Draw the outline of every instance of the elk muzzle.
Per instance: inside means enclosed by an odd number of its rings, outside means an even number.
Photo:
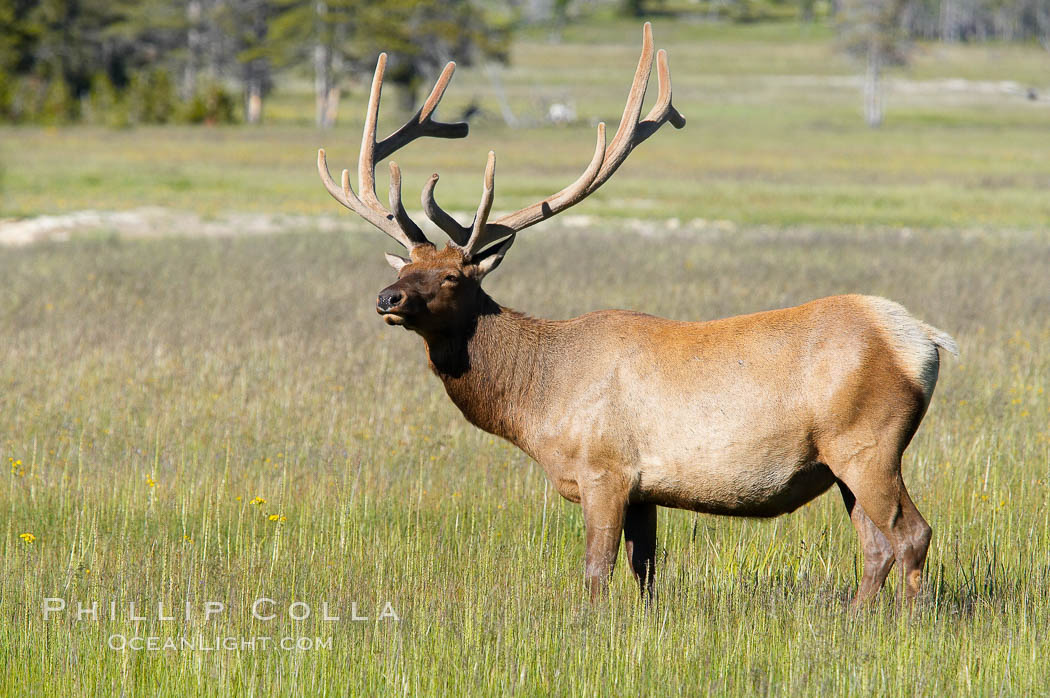
[[[383,316],[385,322],[390,325],[403,325],[405,321],[406,309],[408,302],[407,293],[396,283],[380,291],[377,300],[376,308],[378,313]]]

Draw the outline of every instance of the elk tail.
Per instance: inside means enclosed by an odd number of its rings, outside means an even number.
[[[957,343],[949,334],[922,322],[925,331],[930,340],[936,346],[947,351],[957,358],[959,355],[959,349]]]

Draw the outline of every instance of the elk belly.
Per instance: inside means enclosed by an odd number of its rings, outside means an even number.
[[[710,443],[690,449],[671,461],[656,457],[643,458],[640,467],[638,493],[639,499],[666,506],[714,514],[753,517],[771,517],[792,511],[826,491],[836,481],[829,468],[815,459],[815,454],[804,439],[785,438],[783,433],[763,438],[753,436],[734,443]]]

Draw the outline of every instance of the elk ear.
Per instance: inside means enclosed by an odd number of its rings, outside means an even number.
[[[506,240],[501,243],[493,245],[474,256],[473,261],[478,271],[477,277],[479,280],[498,267],[508,250],[515,240],[516,234],[512,234]]]
[[[404,258],[390,253],[385,253],[385,258],[386,260],[394,270],[399,272],[404,266],[410,263],[410,260]]]

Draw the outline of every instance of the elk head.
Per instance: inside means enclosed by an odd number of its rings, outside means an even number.
[[[334,180],[327,167],[325,150],[318,151],[318,170],[327,190],[335,199],[407,248],[408,258],[387,254],[387,260],[398,273],[398,280],[379,293],[376,308],[388,324],[403,326],[424,334],[445,331],[470,322],[489,302],[480,285],[482,278],[497,267],[521,230],[551,217],[583,200],[608,180],[634,149],[666,122],[680,129],[686,120],[671,104],[671,88],[666,51],[654,52],[651,25],[644,24],[642,52],[619,127],[611,143],[606,145],[604,122],[598,125],[595,151],[588,167],[573,183],[542,201],[489,221],[494,195],[495,155],[489,151],[480,203],[471,225],[462,225],[438,205],[433,194],[439,177],[434,173],[422,191],[422,206],[427,217],[451,238],[445,249],[438,250],[409,217],[401,201],[401,174],[396,162],[390,162],[389,209],[380,204],[375,191],[375,164],[419,137],[460,138],[467,136],[467,123],[440,123],[431,118],[454,72],[455,63],[448,63],[421,109],[397,131],[377,143],[376,131],[386,54],[380,54],[371,88],[358,165],[358,195],[351,189],[348,170],[343,169],[341,187]],[[639,118],[655,54],[659,87],[658,100],[644,119]]]
[[[389,325],[400,325],[423,334],[459,329],[485,309],[487,297],[481,290],[480,281],[498,265],[510,243],[502,242],[469,259],[458,249],[450,245],[440,250],[431,246],[423,246],[414,250],[410,260],[387,253],[387,260],[398,272],[398,280],[380,292],[377,301],[377,310]]]

